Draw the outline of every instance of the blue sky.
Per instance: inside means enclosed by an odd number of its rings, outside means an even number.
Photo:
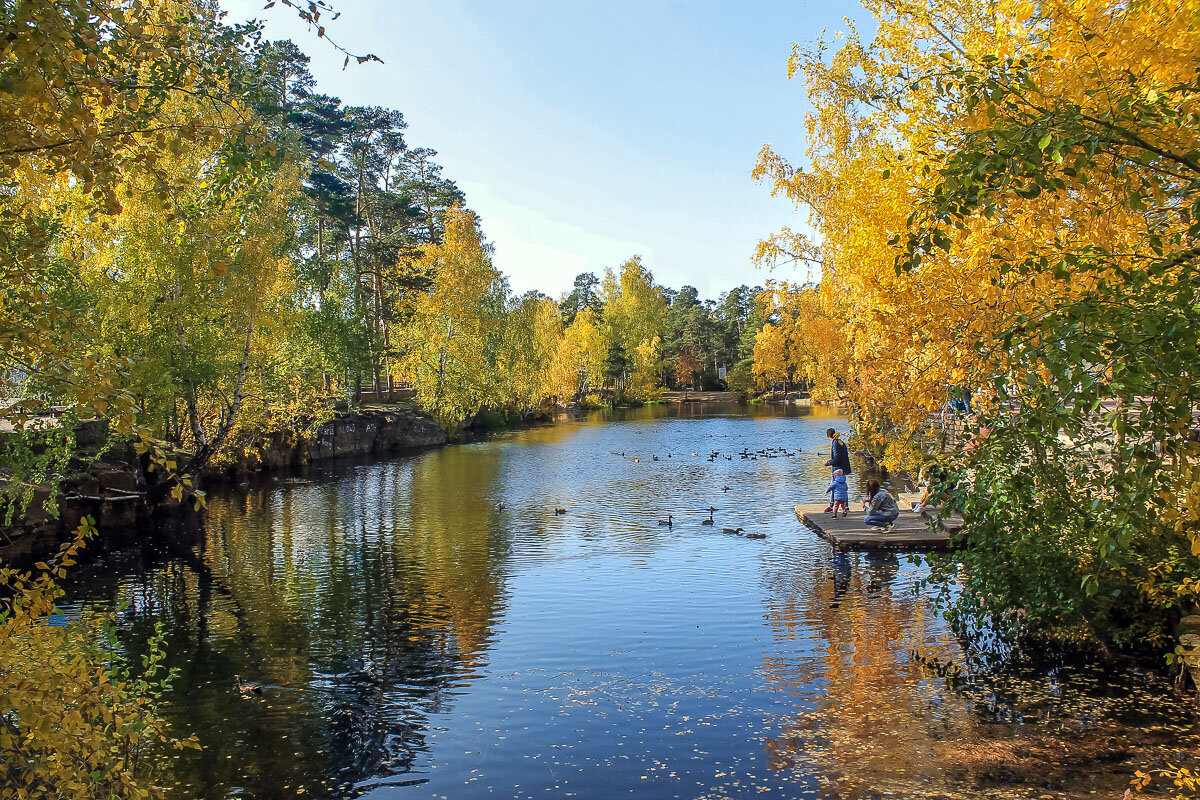
[[[802,82],[786,80],[786,63],[793,40],[803,43],[844,28],[843,15],[862,22],[868,16],[856,2],[619,2],[591,3],[512,0],[335,0],[341,18],[329,24],[329,35],[354,52],[373,52],[385,61],[342,69],[343,57],[311,33],[281,3],[264,12],[265,0],[220,0],[233,19],[263,18],[270,38],[292,38],[310,57],[319,88],[349,104],[393,107],[405,113],[409,145],[434,147],[447,175],[459,182],[496,250],[496,265],[508,275],[515,292],[536,288],[556,297],[569,288],[577,272],[601,271],[639,253],[660,283],[674,287],[691,283],[707,298],[741,283],[759,284],[770,275],[751,266],[754,242],[784,224],[801,225],[804,217],[749,178],[758,150],[767,142],[794,160],[803,158],[805,101]]]

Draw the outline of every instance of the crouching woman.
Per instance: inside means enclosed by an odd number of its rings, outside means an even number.
[[[872,479],[867,482],[867,498],[864,502],[866,509],[865,524],[869,526],[887,526],[895,522],[900,512],[899,506],[890,493],[882,489],[877,481]]]

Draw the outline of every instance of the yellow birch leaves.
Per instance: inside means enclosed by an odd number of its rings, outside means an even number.
[[[484,342],[498,324],[500,298],[497,291],[500,274],[492,265],[473,212],[455,206],[445,213],[445,235],[440,243],[424,245],[415,261],[415,269],[435,276],[432,289],[415,297],[411,319],[404,331],[404,351],[402,368],[417,394],[418,403],[448,427],[478,411],[490,399],[493,387],[491,371]]]

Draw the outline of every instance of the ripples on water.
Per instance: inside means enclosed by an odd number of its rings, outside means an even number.
[[[176,798],[368,797],[373,798],[571,797],[722,798],[759,797],[1083,797],[1094,791],[1119,797],[1131,770],[1197,744],[1190,718],[1160,678],[1057,668],[943,677],[912,655],[959,660],[962,653],[916,587],[923,569],[897,556],[835,555],[792,516],[794,503],[821,500],[828,481],[825,428],[838,421],[819,412],[718,409],[685,414],[659,407],[504,434],[482,441],[374,463],[313,468],[309,474],[211,493],[203,530],[152,533],[156,546],[106,556],[77,573],[69,607],[117,608],[122,637],[138,648],[159,620],[166,626],[172,662],[182,670],[168,709],[183,732],[197,732],[205,749],[180,763]],[[234,674],[264,684],[263,699],[243,700],[232,688]],[[735,453],[780,447],[797,455],[744,460]],[[722,534],[722,526],[767,534],[763,541]],[[700,525],[710,504],[717,507],[714,527]]]

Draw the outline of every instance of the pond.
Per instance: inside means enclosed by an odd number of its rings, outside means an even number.
[[[822,409],[660,406],[595,414],[584,420],[502,433],[477,442],[365,463],[331,465],[211,493],[203,527],[147,533],[148,545],[101,556],[76,571],[65,610],[87,606],[115,611],[122,640],[136,648],[162,621],[172,663],[182,671],[167,710],[181,733],[196,733],[205,749],[180,761],[174,798],[587,798],[632,794],[641,798],[1120,797],[1133,770],[1196,751],[1197,731],[1190,707],[1154,669],[1043,663],[994,667],[953,638],[920,583],[926,568],[904,556],[839,555],[794,519],[793,504],[821,500],[828,481],[826,428],[845,424]],[[234,674],[263,685],[263,697],[243,698],[234,687]],[[866,477],[856,460],[851,495]],[[763,540],[722,533],[738,526]],[[715,526],[701,525],[712,505]]]

